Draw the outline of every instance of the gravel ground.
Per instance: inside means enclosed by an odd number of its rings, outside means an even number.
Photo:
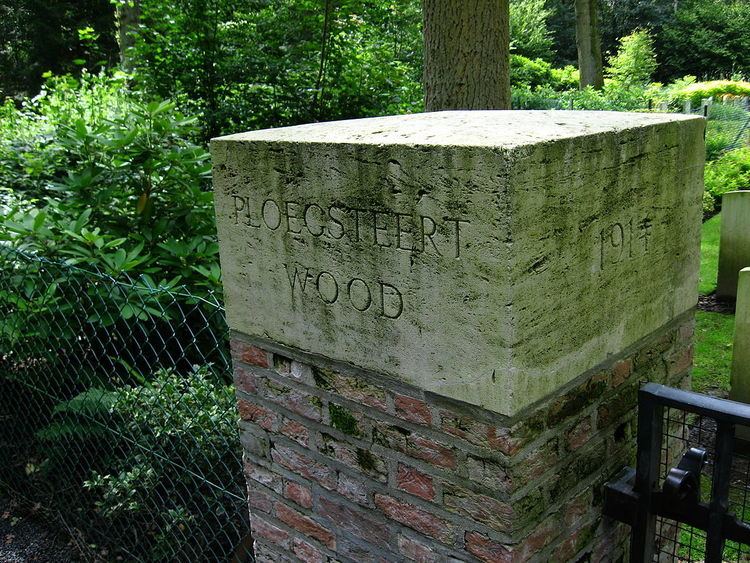
[[[4,496],[0,496],[0,563],[66,563],[73,560],[73,548],[65,543],[63,534],[50,528],[33,510],[21,506]]]

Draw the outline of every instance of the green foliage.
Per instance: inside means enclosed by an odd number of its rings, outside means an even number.
[[[718,214],[705,221],[702,226],[701,245],[701,257],[699,287],[699,292],[703,295],[708,295],[715,291],[717,282],[721,221],[721,215]]]
[[[669,90],[669,96],[672,101],[676,103],[681,103],[685,101],[690,101],[693,106],[699,105],[703,99],[712,98],[716,100],[723,99],[730,99],[733,97],[750,97],[750,82],[735,80],[718,80],[706,82],[696,82],[694,77],[687,76],[674,84]]]
[[[551,32],[548,28],[547,22],[554,12],[547,7],[547,0],[510,0],[510,25],[511,49],[514,54],[523,56],[530,59],[552,60],[553,44]]]
[[[137,81],[148,91],[177,100],[180,106],[201,116],[203,139],[225,132],[318,121],[421,110],[421,11],[418,0],[373,3],[362,0],[347,0],[323,3],[317,0],[276,0],[245,2],[226,0],[187,0],[167,3],[160,0],[142,0],[142,23],[133,52]]]
[[[241,477],[232,473],[225,461],[237,455],[237,421],[232,387],[216,383],[210,367],[203,366],[183,376],[171,370],[161,370],[152,375],[147,384],[107,390],[92,388],[56,406],[51,425],[36,433],[46,444],[47,457],[40,470],[54,473],[59,485],[77,488],[80,502],[90,504],[99,529],[108,531],[107,543],[115,553],[143,553],[150,561],[199,560],[227,550],[216,548],[223,538],[215,529],[221,514],[234,511],[235,499],[205,488],[195,488],[195,475],[209,475],[215,483],[229,483]],[[80,467],[64,462],[65,456],[98,452]],[[171,533],[176,528],[190,533],[192,540],[186,545],[183,534]],[[149,526],[134,526],[133,522],[144,522]],[[171,461],[178,460],[186,470]]]
[[[706,78],[728,77],[736,73],[750,74],[750,4],[745,0],[684,0],[679,3],[673,19],[663,27],[657,38],[657,51],[661,65],[660,74],[665,77],[683,76],[689,74]]]
[[[80,73],[84,67],[92,69],[111,64],[117,59],[114,13],[109,0],[0,0],[0,102],[7,96],[19,96],[36,93],[43,82],[43,73],[50,72],[57,74],[68,73]]]
[[[725,192],[740,190],[750,190],[750,148],[743,148],[727,152],[714,161],[707,163],[705,170],[705,185],[706,193],[710,194],[718,207],[721,197]]]
[[[553,68],[551,64],[541,59],[531,59],[513,53],[510,58],[510,65],[511,83],[513,87],[530,88],[548,87],[556,91],[563,91],[569,89],[576,88],[578,84],[578,72],[574,67],[570,66],[560,69]]]
[[[615,83],[622,88],[627,88],[635,86],[647,86],[657,66],[653,45],[653,39],[647,31],[639,30],[627,36],[620,38],[617,53],[608,59],[608,66],[605,70],[606,75]]]
[[[80,81],[67,77],[50,79],[45,90],[18,110],[9,105],[3,106],[4,121],[0,127],[0,184],[8,189],[1,203],[0,238],[13,246],[43,256],[91,265],[115,277],[125,273],[136,278],[144,276],[145,283],[174,286],[180,282],[208,292],[220,290],[212,197],[208,185],[210,169],[208,153],[188,139],[195,133],[195,119],[182,116],[169,101],[148,102],[126,88],[125,74],[91,76],[85,73]]]

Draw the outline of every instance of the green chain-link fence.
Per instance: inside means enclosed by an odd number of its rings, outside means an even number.
[[[41,507],[56,529],[64,530],[76,547],[74,558],[90,561],[250,561],[251,556],[240,448],[223,309],[217,300],[151,286],[142,281],[117,279],[85,268],[53,262],[0,246],[0,485]]]

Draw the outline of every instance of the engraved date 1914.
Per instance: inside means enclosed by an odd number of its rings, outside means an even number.
[[[613,265],[648,254],[652,246],[653,222],[648,216],[638,220],[631,219],[627,222],[618,222],[608,225],[600,231],[600,265],[601,271]]]

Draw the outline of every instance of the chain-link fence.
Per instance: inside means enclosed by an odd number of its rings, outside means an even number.
[[[707,159],[711,161],[727,151],[750,146],[750,98],[729,96],[724,99],[707,98],[697,105],[686,102],[681,104],[657,103],[645,100],[643,106],[634,108],[630,111],[643,111],[681,113],[706,116],[707,120],[706,137]],[[573,99],[549,98],[535,98],[531,101],[517,96],[513,101],[513,109],[577,110],[586,109],[580,102]],[[593,109],[608,109],[606,108],[594,107]]]
[[[683,111],[688,111],[695,114],[707,116],[706,134],[706,142],[707,156],[709,160],[718,157],[721,153],[740,148],[750,146],[750,98],[739,98],[724,102],[715,102],[705,99],[703,104],[697,108],[686,107]]]
[[[74,559],[90,561],[251,561],[251,545],[228,347],[228,338],[222,306],[216,299],[149,285],[141,280],[117,280],[103,273],[44,259],[0,246],[0,485],[40,506],[55,528],[65,530],[76,547]]]

